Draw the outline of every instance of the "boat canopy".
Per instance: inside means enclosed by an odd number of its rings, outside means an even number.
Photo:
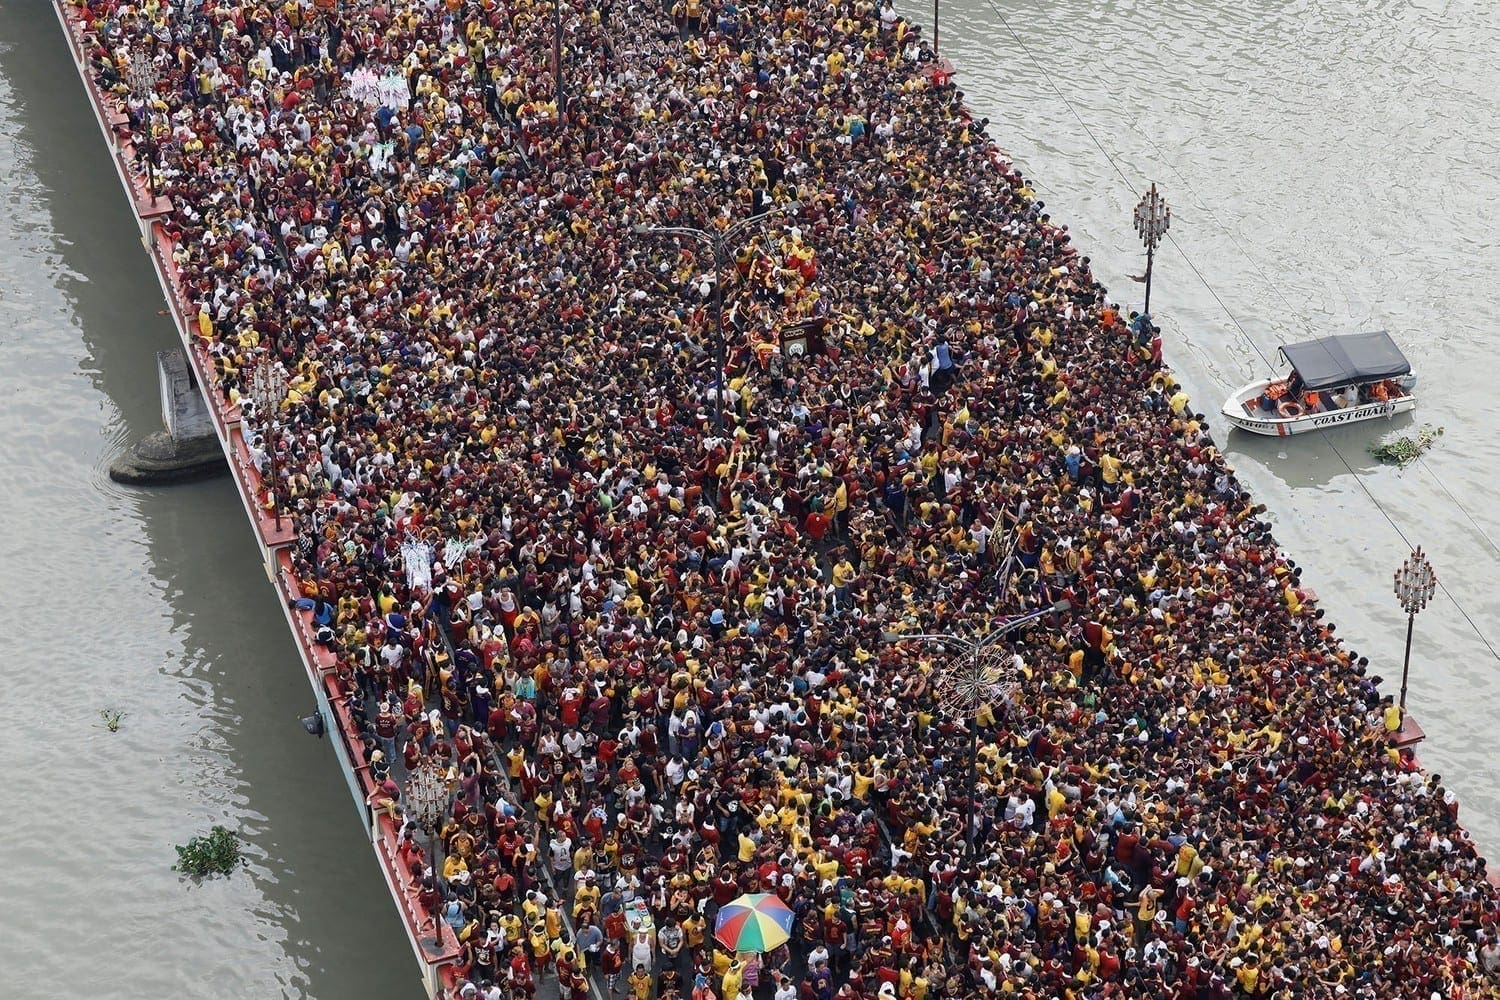
[[[1410,363],[1385,330],[1363,333],[1331,336],[1310,341],[1281,347],[1280,352],[1296,371],[1307,389],[1319,390],[1352,383],[1369,382],[1408,374],[1411,370]]]

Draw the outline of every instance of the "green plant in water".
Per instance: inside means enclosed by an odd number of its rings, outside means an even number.
[[[196,836],[186,845],[177,845],[178,862],[172,869],[197,877],[205,877],[218,874],[229,875],[238,867],[248,863],[242,856],[240,844],[237,835],[222,825],[214,825],[207,836]]]
[[[105,727],[111,732],[118,732],[123,718],[124,714],[121,710],[113,708],[100,709],[100,717]]]
[[[1415,437],[1403,436],[1394,441],[1370,446],[1369,450],[1371,454],[1382,462],[1403,468],[1412,463],[1434,444],[1437,438],[1443,434],[1443,428],[1424,424]]]

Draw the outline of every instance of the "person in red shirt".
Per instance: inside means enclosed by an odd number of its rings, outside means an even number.
[[[520,997],[532,997],[535,993],[535,984],[528,961],[523,948],[518,944],[513,947],[507,978],[513,995]]]
[[[605,738],[599,742],[596,752],[597,757],[602,768],[607,770],[613,763],[619,750],[619,742],[611,738]]]
[[[580,722],[581,712],[583,704],[583,695],[581,689],[575,687],[571,687],[565,690],[559,701],[559,707],[562,724],[569,728],[577,728]]]
[[[507,906],[513,901],[516,884],[514,876],[508,870],[502,869],[494,876],[492,883],[497,899]]]
[[[624,941],[626,928],[623,910],[618,909],[603,917],[602,928],[606,938],[606,943],[613,942],[618,950],[619,943]]]
[[[1098,978],[1106,982],[1110,982],[1119,974],[1121,966],[1119,958],[1115,954],[1112,948],[1106,947],[1100,947],[1099,954]]]
[[[803,530],[814,542],[821,543],[831,526],[832,521],[823,511],[820,505],[816,505],[805,518],[803,524]]]
[[[1174,912],[1176,920],[1176,930],[1181,934],[1186,932],[1196,901],[1192,895],[1184,892],[1179,899]]]

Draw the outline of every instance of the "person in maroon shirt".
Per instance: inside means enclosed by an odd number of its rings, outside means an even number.
[[[630,785],[638,777],[640,772],[635,763],[633,757],[627,757],[621,765],[617,774],[618,784],[622,787]]]
[[[606,996],[613,997],[620,972],[623,966],[623,957],[619,942],[606,931],[606,939],[601,949],[599,961],[601,971],[605,976],[607,987]],[[621,928],[623,929],[623,917],[620,917]]]
[[[643,727],[637,741],[637,748],[642,755],[647,758],[655,757],[659,751],[656,721],[654,716],[643,720]]]
[[[722,865],[712,881],[712,891],[714,903],[718,907],[723,907],[741,893],[740,887],[731,869],[731,865]]]

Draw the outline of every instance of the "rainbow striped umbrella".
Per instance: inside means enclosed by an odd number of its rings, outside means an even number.
[[[753,893],[740,896],[720,909],[715,922],[715,939],[731,951],[765,953],[788,942],[795,917],[793,911],[776,895],[764,893]]]

